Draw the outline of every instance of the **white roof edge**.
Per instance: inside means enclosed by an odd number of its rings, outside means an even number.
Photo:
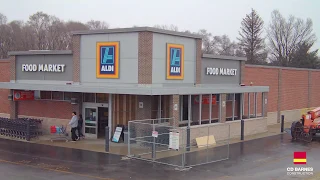
[[[32,90],[55,91],[77,92],[100,93],[125,94],[146,95],[168,95],[173,94],[182,95],[193,94],[191,95],[204,94],[211,94],[232,93],[236,93],[259,92],[269,92],[269,86],[244,86],[232,87],[228,86],[216,88],[208,87],[183,87],[179,88],[175,87],[171,88],[167,87],[126,87],[114,86],[115,87],[98,86],[71,85],[43,84],[30,84],[20,83],[0,82],[0,88],[7,89],[19,89]]]

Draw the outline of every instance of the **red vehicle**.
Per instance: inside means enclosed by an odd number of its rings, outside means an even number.
[[[310,142],[313,140],[317,133],[320,133],[320,107],[319,107],[307,112],[307,114],[302,115],[302,119],[299,120],[301,121],[294,121],[291,126],[291,135],[293,139],[294,140],[298,140],[296,139],[303,140],[309,142]]]

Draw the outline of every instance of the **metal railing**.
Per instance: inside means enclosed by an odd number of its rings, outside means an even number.
[[[128,130],[128,157],[132,158],[164,164],[181,168],[188,168],[204,164],[225,160],[229,159],[230,129],[230,125],[228,124],[211,125],[207,124],[203,125],[187,127],[175,127],[170,125],[170,121],[174,120],[171,118],[164,118],[162,119],[147,119],[143,120],[129,121]]]

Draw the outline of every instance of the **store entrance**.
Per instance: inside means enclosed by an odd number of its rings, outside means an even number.
[[[86,137],[95,139],[100,138],[104,139],[105,137],[105,127],[107,126],[111,126],[113,122],[109,122],[109,111],[108,104],[87,103],[83,103],[84,126],[84,132]],[[111,135],[110,131],[109,133],[109,137]]]
[[[98,107],[98,128],[97,126],[98,130],[98,138],[105,138],[105,127],[108,126],[108,108],[104,107]]]

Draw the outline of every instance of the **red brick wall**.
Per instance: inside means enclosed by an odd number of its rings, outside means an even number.
[[[62,119],[69,119],[71,118],[71,114],[73,110],[72,106],[70,102],[57,101],[41,100],[37,100],[33,101],[22,101],[18,102],[18,114],[21,115],[29,116],[44,117]]]
[[[310,96],[311,94],[310,99],[310,105],[311,107],[315,107],[320,106],[320,82],[319,84],[320,76],[320,71],[312,71],[311,74],[311,85],[310,89],[311,87]]]
[[[300,109],[308,107],[308,71],[304,70],[295,70],[283,69],[282,72],[282,78],[281,99],[281,110],[285,110]]]
[[[152,84],[152,58],[153,38],[153,33],[151,32],[139,32],[138,45],[139,46],[138,51],[138,83],[141,84]]]
[[[278,73],[279,69],[275,68],[262,67],[258,66],[257,67],[251,66],[246,65],[245,69],[244,80],[244,84],[249,86],[251,81],[252,82],[254,87],[255,86],[269,86],[268,101],[268,112],[276,112],[278,109],[277,105],[278,103]],[[258,113],[261,113],[261,106],[262,108],[261,99],[262,101],[261,93],[258,93],[257,100]],[[245,106],[244,110],[245,116],[248,112],[248,108],[247,104],[248,102],[248,98],[247,93],[244,98],[245,98]],[[251,102],[251,104],[250,102],[251,107],[250,111],[253,112],[253,93],[250,98]]]
[[[308,107],[308,74],[309,70],[302,69],[286,68],[271,67],[259,66],[246,65],[244,79],[244,83],[249,86],[252,81],[254,86],[269,86],[268,101],[268,112],[278,112],[279,83],[281,84],[280,95],[281,95],[280,104],[280,110],[289,110],[300,109]],[[320,85],[318,85],[316,80],[320,78],[320,71],[315,70],[311,70],[311,84],[310,88],[311,98],[311,102],[309,103],[311,107],[320,105],[320,101],[317,95],[320,89]],[[262,112],[261,111],[261,93],[258,93],[258,113]],[[245,114],[249,113],[248,112],[248,97],[246,93],[245,98]],[[253,112],[253,94],[251,94],[251,106],[250,111]],[[281,78],[279,82],[279,72]]]
[[[5,89],[0,89],[0,113],[4,113],[9,114],[10,112],[10,104],[8,100],[8,96],[10,92],[9,90]],[[0,60],[0,82],[10,82],[10,61],[4,60]]]
[[[73,81],[76,82],[80,82],[80,46],[81,36],[79,35],[73,35],[72,38],[72,43],[73,59]]]

